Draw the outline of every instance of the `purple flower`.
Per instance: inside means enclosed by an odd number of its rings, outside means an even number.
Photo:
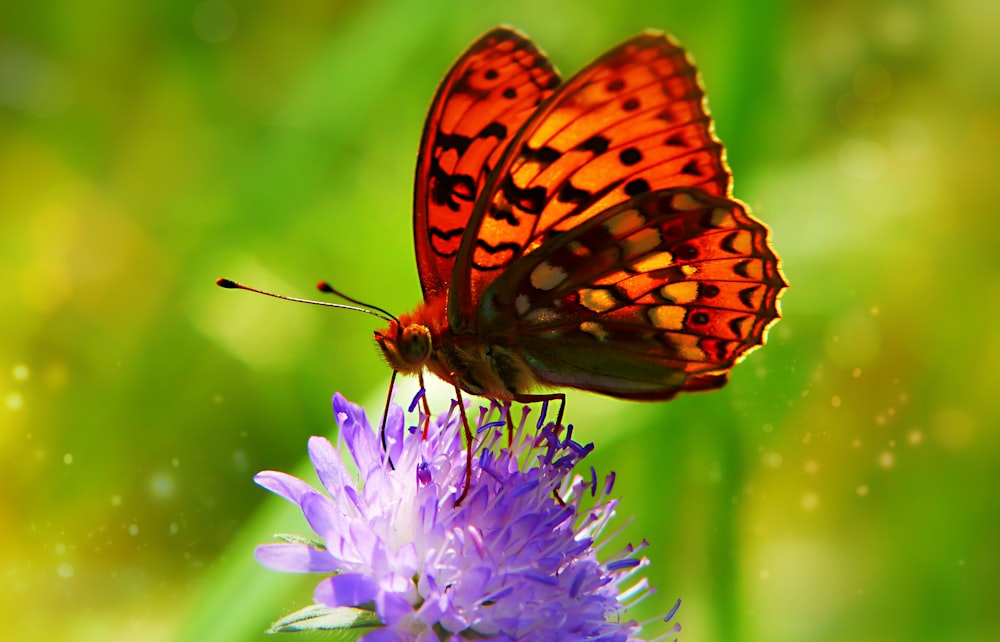
[[[309,454],[325,493],[286,473],[266,471],[255,476],[256,483],[298,505],[318,539],[281,535],[282,542],[257,547],[257,561],[277,571],[325,574],[313,593],[316,604],[277,621],[271,631],[318,629],[357,629],[365,642],[458,640],[488,638],[498,640],[633,640],[642,626],[625,618],[623,612],[652,593],[645,578],[635,576],[649,561],[639,555],[646,542],[598,561],[596,540],[614,515],[617,501],[609,498],[614,475],[600,484],[592,468],[586,477],[572,474],[573,467],[590,451],[552,427],[526,429],[526,408],[511,441],[500,409],[480,410],[470,489],[459,507],[454,506],[465,481],[465,458],[460,415],[454,410],[431,421],[425,439],[422,435],[423,418],[392,405],[386,422],[386,451],[361,408],[335,394],[332,405],[340,428],[337,447],[321,436],[309,439]]]

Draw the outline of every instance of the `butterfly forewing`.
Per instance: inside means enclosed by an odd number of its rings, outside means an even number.
[[[611,207],[643,192],[671,187],[696,186],[713,195],[728,195],[730,176],[723,159],[722,146],[713,135],[696,69],[682,48],[664,34],[645,33],[613,49],[559,87],[556,93],[533,114],[506,150],[487,188],[488,194],[474,212],[456,264],[450,309],[452,325],[468,329],[473,320],[456,318],[511,262],[542,244],[554,232],[569,230]]]
[[[680,390],[716,387],[725,383],[724,373],[751,349],[762,343],[766,327],[777,318],[777,295],[785,284],[779,273],[777,260],[767,243],[767,229],[749,215],[740,203],[692,188],[678,188],[645,193],[598,214],[568,232],[556,236],[510,265],[483,294],[482,333],[513,341],[543,383],[579,387],[616,396],[635,398],[670,398]]]
[[[508,28],[498,28],[482,36],[458,60],[440,86],[428,114],[420,149],[415,183],[414,228],[417,263],[425,299],[443,295],[451,285],[453,263],[475,204],[481,197],[490,169],[496,166],[509,141],[559,82],[557,73],[544,55],[522,34]]]

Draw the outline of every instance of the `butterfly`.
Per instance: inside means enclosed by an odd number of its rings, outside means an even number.
[[[681,392],[706,391],[724,386],[731,368],[764,340],[768,327],[778,318],[778,296],[786,286],[765,226],[731,195],[731,177],[721,142],[715,136],[697,70],[685,50],[668,35],[650,30],[616,46],[563,83],[549,60],[523,33],[501,26],[483,35],[458,58],[436,92],[424,128],[417,162],[413,222],[417,266],[424,300],[413,312],[396,317],[376,306],[367,306],[321,282],[320,288],[390,322],[373,336],[393,371],[390,395],[397,375],[431,372],[453,385],[460,406],[463,391],[502,403],[558,400],[560,424],[565,398],[560,392],[534,393],[536,389],[575,388],[624,399],[669,400]],[[472,433],[465,412],[461,413],[467,442],[466,483],[456,506],[470,488]],[[223,279],[217,284],[299,301]]]
[[[501,26],[483,35],[458,58],[435,93],[424,128],[417,161],[413,222],[417,266],[424,300],[415,310],[392,321],[374,337],[394,373],[422,375],[425,368],[462,391],[501,402],[564,399],[562,393],[532,394],[538,388],[576,388],[624,399],[667,400],[681,392],[711,390],[725,385],[729,370],[751,350],[763,344],[767,328],[779,317],[777,299],[785,284],[765,226],[750,215],[748,207],[730,196],[731,178],[721,142],[715,136],[697,70],[685,50],[669,35],[649,30],[612,49],[563,83],[547,57],[523,33]]]

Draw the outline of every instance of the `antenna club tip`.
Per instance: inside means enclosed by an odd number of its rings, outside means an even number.
[[[237,283],[227,278],[218,278],[216,281],[216,285],[223,288],[232,289],[239,289]]]
[[[322,281],[317,282],[316,286],[319,291],[326,293],[335,293],[332,287],[328,282],[320,280]]]

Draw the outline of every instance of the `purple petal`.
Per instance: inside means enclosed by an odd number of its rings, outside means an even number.
[[[315,494],[316,490],[305,482],[295,477],[282,472],[274,471],[263,471],[254,476],[255,483],[268,490],[296,504],[300,504],[302,497],[307,494]]]
[[[399,633],[392,629],[386,628],[377,628],[358,639],[358,642],[406,642],[405,638]]]
[[[314,600],[319,603],[330,607],[351,606],[356,606],[373,601],[377,594],[377,587],[372,577],[366,574],[354,573],[344,573],[327,578],[319,583],[314,592]]]
[[[374,432],[369,425],[366,416],[361,408],[346,401],[338,392],[334,397],[333,402],[334,410],[340,430],[340,437],[347,446],[362,475],[367,476],[371,469],[382,464],[381,451],[381,446]]]
[[[345,518],[343,514],[329,498],[314,491],[310,494],[303,497],[301,503],[303,513],[313,531],[322,539],[330,537],[332,533],[338,532]]]
[[[393,556],[395,560],[396,569],[402,571],[406,572],[411,576],[417,572],[419,561],[417,550],[414,542],[409,542],[396,549]]]
[[[461,591],[460,599],[471,603],[475,603],[481,599],[486,593],[487,586],[492,577],[492,573],[490,568],[485,566],[481,566],[467,570],[463,573],[461,582],[459,586]]]
[[[309,456],[318,477],[326,490],[333,496],[337,495],[345,485],[353,485],[353,481],[346,472],[340,455],[333,446],[326,438],[314,436],[308,440],[308,448]]]
[[[392,405],[389,409],[386,423],[385,432],[388,453],[393,462],[399,462],[403,455],[404,448],[403,439],[405,418],[402,411],[398,406]]]
[[[338,424],[342,427],[347,424],[361,424],[368,425],[367,418],[362,408],[356,404],[350,402],[338,392],[334,394],[332,400],[333,410]]]
[[[262,544],[256,548],[254,554],[258,562],[271,569],[285,572],[306,573],[310,572],[321,573],[333,572],[337,570],[337,564],[327,551],[303,544],[289,543]]]
[[[357,522],[352,522],[348,526],[350,540],[358,550],[361,559],[374,561],[376,550],[380,548],[380,539],[367,523]]]
[[[396,593],[385,591],[380,591],[375,600],[376,611],[383,622],[390,626],[395,624],[404,618],[413,615],[414,611],[413,605],[404,597]]]

